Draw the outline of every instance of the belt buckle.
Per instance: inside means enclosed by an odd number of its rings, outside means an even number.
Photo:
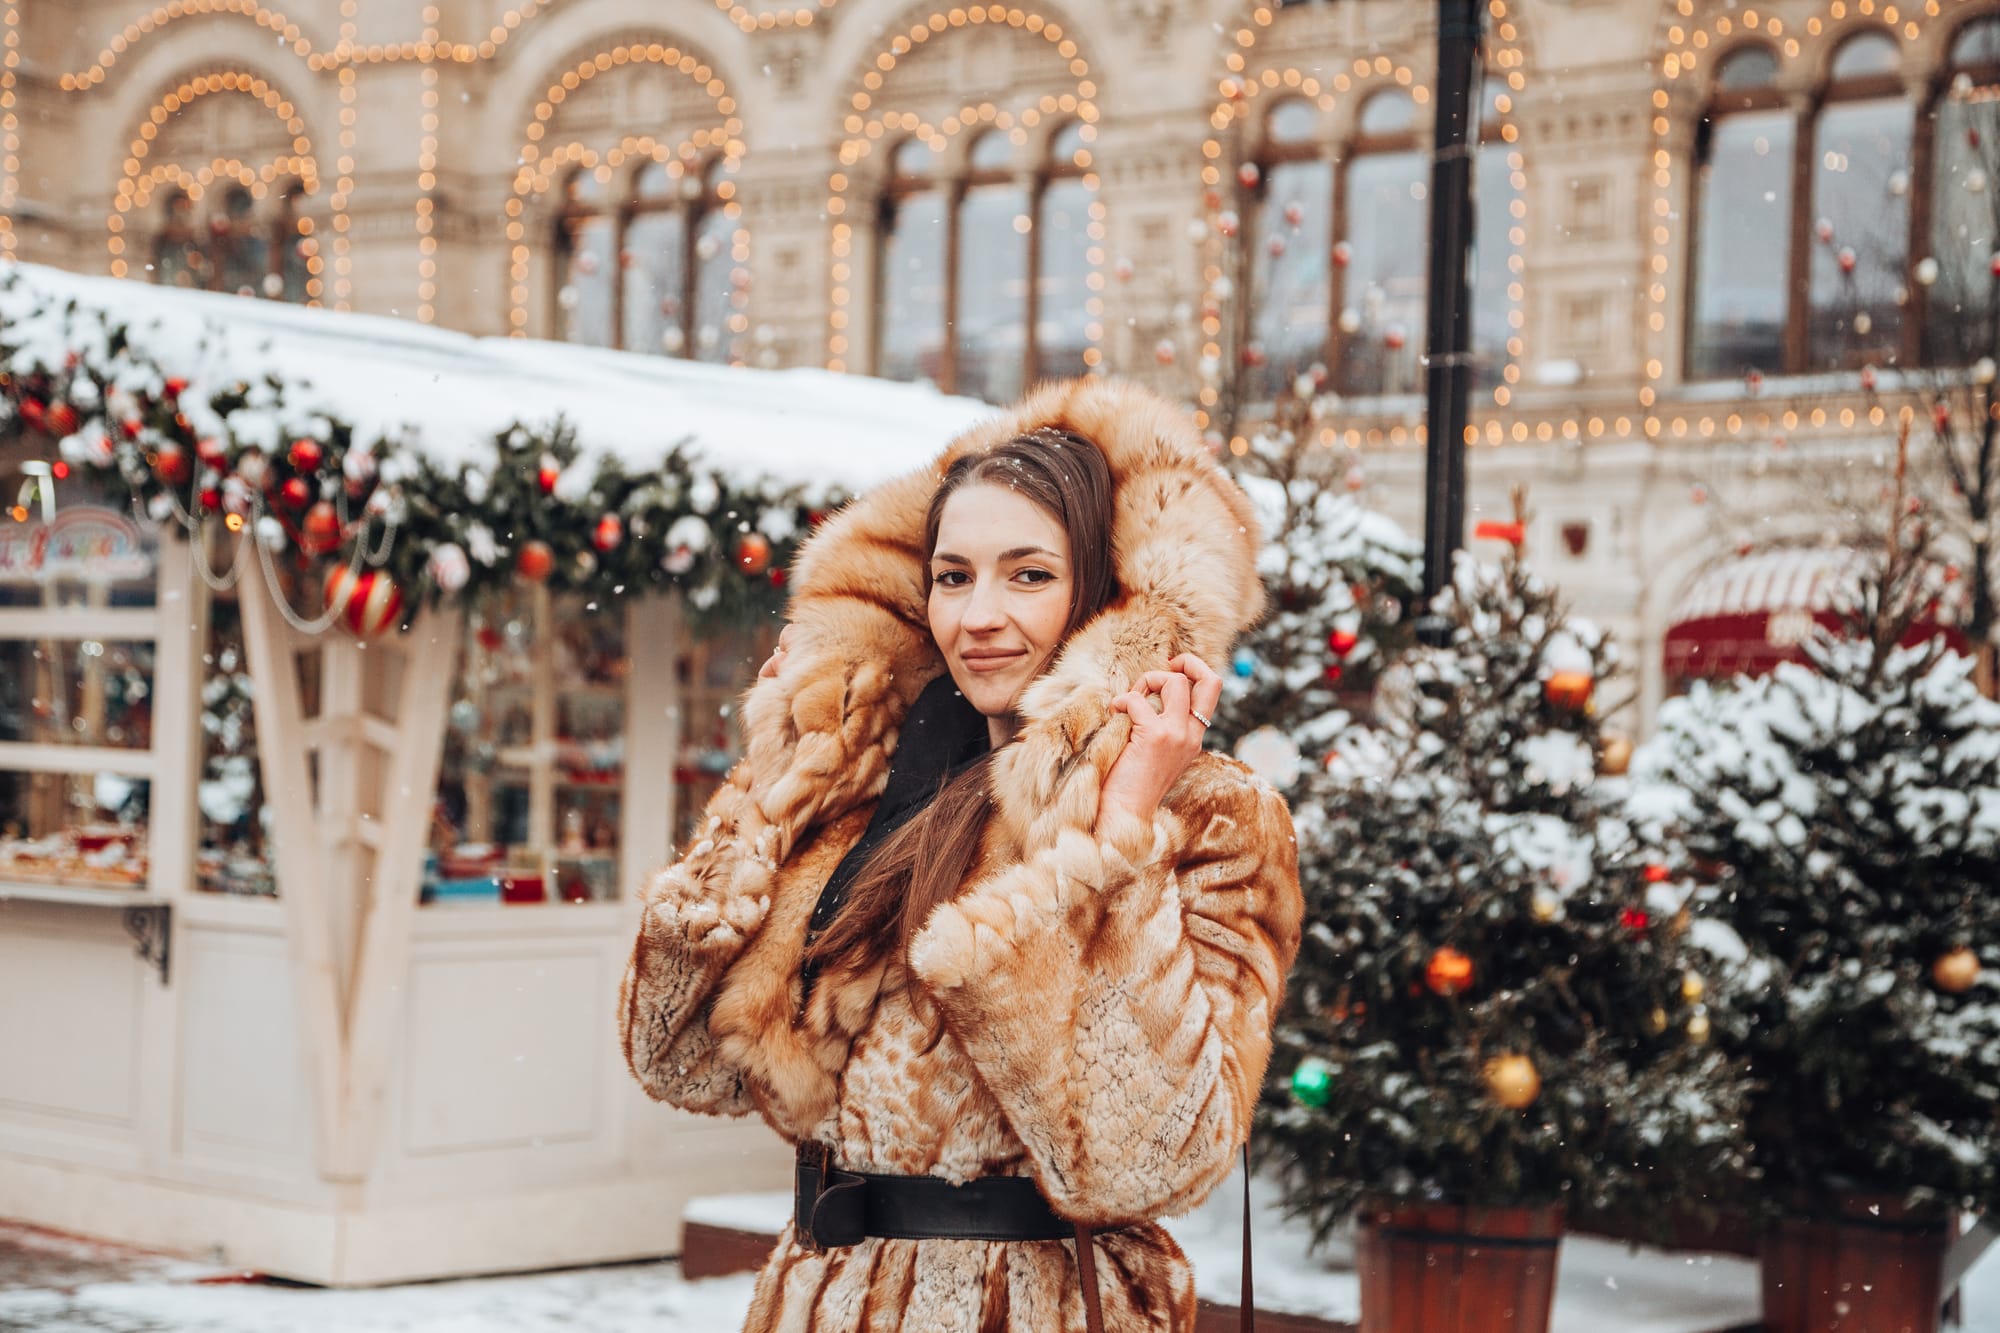
[[[822,1253],[826,1248],[813,1233],[812,1224],[818,1199],[825,1190],[832,1163],[832,1149],[827,1145],[814,1140],[798,1145],[796,1157],[794,1229],[798,1244],[808,1253]]]

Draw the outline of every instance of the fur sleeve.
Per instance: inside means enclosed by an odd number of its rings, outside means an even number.
[[[1232,765],[1206,762],[1192,771],[1149,828],[1132,820],[1097,837],[1070,830],[1044,851],[993,876],[937,910],[912,945],[910,961],[1025,1145],[1045,1194],[1064,1215],[1095,1226],[1175,1214],[1196,1206],[1226,1175],[1249,1129],[1271,1049],[1271,1027],[1298,944],[1302,909],[1292,824],[1283,800]]]
[[[747,765],[740,765],[711,801],[694,842],[677,862],[654,877],[645,890],[639,931],[620,989],[620,1040],[629,1067],[649,1096],[696,1112],[736,1116],[753,1110],[739,1069],[721,1057],[709,1030],[708,1013],[716,984],[761,926],[770,904],[769,891],[759,894],[742,882],[768,884],[768,876],[743,877],[732,872],[738,856],[756,857],[760,849],[740,847],[739,807],[749,800]]]

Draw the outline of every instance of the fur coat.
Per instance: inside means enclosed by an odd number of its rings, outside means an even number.
[[[1226,1177],[1249,1131],[1302,913],[1292,826],[1283,800],[1233,760],[1205,752],[1194,761],[1150,821],[1095,828],[1099,788],[1130,728],[1109,700],[1183,649],[1219,666],[1264,601],[1256,567],[1258,527],[1245,496],[1211,459],[1186,413],[1134,386],[1091,380],[1052,384],[953,441],[933,465],[888,483],[840,511],[811,537],[794,567],[793,644],[778,677],[758,681],[743,704],[746,750],[677,863],[651,881],[621,997],[621,1039],[631,1070],[651,1096],[701,1113],[760,1113],[788,1142],[821,1141],[847,1169],[964,1179],[1029,1173],[1064,1218],[1122,1229],[1098,1236],[1096,1269],[1108,1330],[1191,1330],[1194,1284],[1185,1256],[1151,1219],[1192,1209]],[[804,931],[823,884],[866,826],[910,702],[944,667],[927,628],[922,542],[925,508],[946,463],[1049,423],[1099,442],[1115,479],[1117,600],[1070,639],[1052,668],[1023,694],[1018,735],[994,757],[994,816],[968,885],[926,923],[907,954],[862,974],[829,968],[798,1013]],[[886,1330],[1041,1333],[1084,1328],[1073,1242],[869,1241],[820,1254],[800,1249],[788,1228],[760,1276],[747,1325],[754,1333]]]

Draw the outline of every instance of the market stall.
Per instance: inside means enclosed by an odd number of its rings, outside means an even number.
[[[733,371],[21,268],[0,278],[0,702],[0,1005],[22,1020],[0,1026],[0,1215],[135,1243],[223,1254],[230,1263],[321,1283],[356,1284],[673,1253],[688,1197],[784,1182],[789,1163],[761,1125],[699,1120],[645,1102],[617,1058],[612,1007],[642,883],[731,762],[731,706],[778,626],[785,560],[827,505],[926,457],[982,409],[922,390],[813,372]]]

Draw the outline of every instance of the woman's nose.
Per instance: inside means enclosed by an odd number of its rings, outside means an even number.
[[[990,629],[999,627],[1006,620],[999,589],[987,582],[976,582],[969,596],[962,624],[968,629]]]

